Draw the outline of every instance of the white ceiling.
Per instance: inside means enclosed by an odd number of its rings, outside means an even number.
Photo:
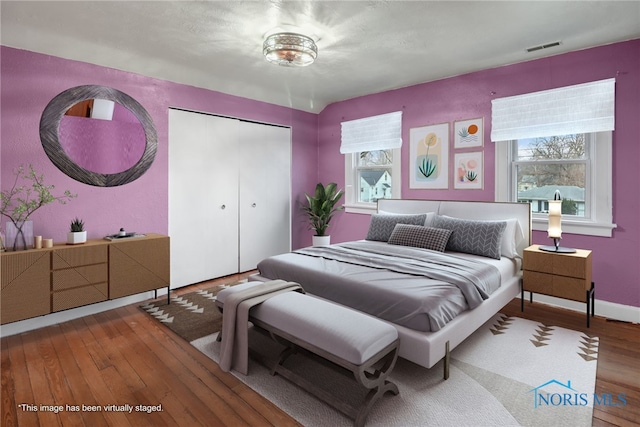
[[[240,1],[3,1],[1,5],[1,41],[4,45],[91,63],[317,113],[333,102],[466,73],[640,37],[640,1]],[[262,56],[262,43],[266,35],[279,29],[300,32],[315,38],[319,51],[317,62],[306,68],[281,67],[268,63]],[[560,46],[527,53],[526,48],[561,40]]]

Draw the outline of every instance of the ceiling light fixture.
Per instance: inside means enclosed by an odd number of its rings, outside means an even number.
[[[275,64],[286,66],[307,66],[313,63],[317,56],[317,47],[314,41],[310,38],[301,34],[288,32],[271,34],[263,43],[263,54],[268,61]]]

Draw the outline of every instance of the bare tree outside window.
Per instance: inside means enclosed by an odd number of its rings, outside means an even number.
[[[360,160],[359,164],[362,166],[373,166],[382,165],[387,166],[392,164],[393,155],[392,154],[392,150],[387,150],[366,151],[360,152],[359,158]]]
[[[589,157],[587,134],[573,134],[569,135],[517,140],[516,178],[518,200],[532,203],[533,212],[548,212],[548,200],[552,199],[556,190],[560,190],[563,200],[563,214],[571,215],[584,216],[586,207],[585,197]]]

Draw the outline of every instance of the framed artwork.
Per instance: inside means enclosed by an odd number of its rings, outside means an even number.
[[[483,151],[479,151],[475,152],[456,153],[454,157],[454,189],[483,189]]]
[[[479,118],[459,121],[454,121],[454,148],[458,149],[476,147],[483,147],[483,137],[484,133],[483,126],[483,117]]]
[[[449,165],[449,123],[432,125],[410,129],[410,188],[415,189],[449,189],[448,171]]]

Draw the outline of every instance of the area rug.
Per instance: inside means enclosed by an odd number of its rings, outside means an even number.
[[[367,426],[482,426],[497,425],[554,426],[561,425],[590,426],[592,421],[598,346],[598,338],[583,333],[498,313],[451,353],[450,379],[444,381],[442,361],[429,370],[399,358],[390,378],[400,389],[398,397],[388,394],[378,401],[367,418]],[[215,306],[215,295],[223,286],[172,298],[168,306],[165,300],[142,305],[145,311],[173,330],[213,360],[217,362],[221,343],[215,341],[222,318]],[[257,362],[251,360],[248,376],[231,372],[254,390],[271,401],[305,426],[351,426],[353,421],[279,376],[271,376],[268,369]],[[342,399],[361,399],[360,390],[354,388],[351,381],[320,364],[300,357],[289,360],[290,368],[304,373],[307,377],[343,394]],[[260,334],[253,333],[251,337],[251,348],[273,360],[280,349],[277,344]]]

